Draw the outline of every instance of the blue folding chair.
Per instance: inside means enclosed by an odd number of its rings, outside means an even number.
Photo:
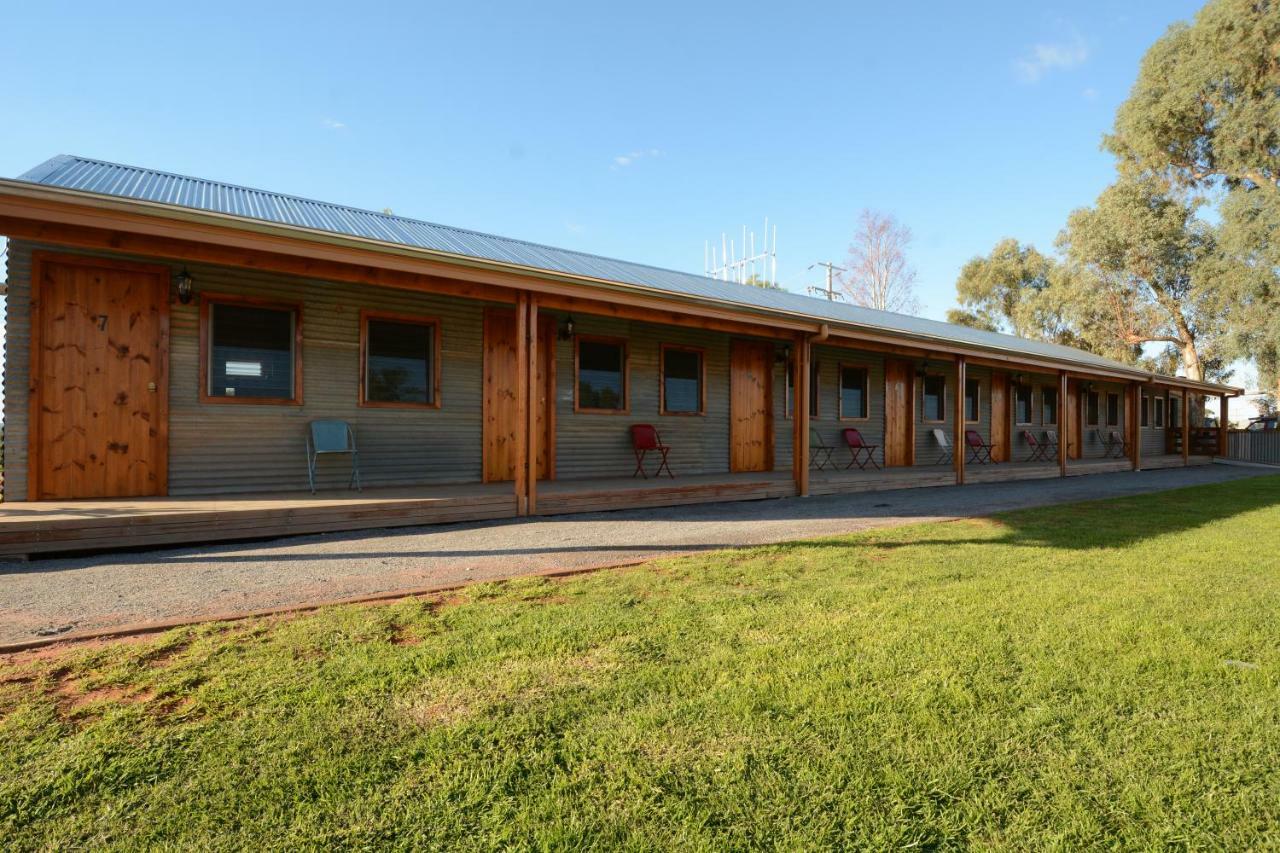
[[[353,431],[347,422],[340,420],[316,420],[310,422],[306,445],[308,475],[311,493],[316,493],[316,474],[318,458],[321,454],[351,454],[351,476],[348,487],[361,491],[361,486],[358,461],[358,453]]]

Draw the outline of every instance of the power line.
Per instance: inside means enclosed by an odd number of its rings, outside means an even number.
[[[834,289],[834,271],[847,271],[843,268],[836,266],[831,262],[819,262],[809,266],[808,270],[812,270],[817,267],[823,267],[826,271],[826,281],[825,288],[817,286],[809,286],[806,291],[814,295],[821,295],[831,301],[844,298],[843,294],[837,293]]]

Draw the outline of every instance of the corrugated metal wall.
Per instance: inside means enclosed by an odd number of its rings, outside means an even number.
[[[27,500],[28,407],[30,338],[31,246],[12,239],[9,243],[5,330],[4,401],[4,500],[9,501]]]
[[[483,302],[194,264],[187,266],[196,283],[197,297],[187,306],[171,301],[170,384],[170,495],[307,489],[304,442],[307,421],[319,418],[341,418],[352,423],[360,450],[362,477],[367,485],[475,482],[481,477],[481,322]],[[199,297],[201,292],[249,295],[302,304],[304,406],[205,404],[198,403]],[[441,409],[414,410],[362,408],[357,405],[359,312],[363,308],[437,317],[441,320],[442,366]],[[11,499],[25,499],[31,245],[15,244],[15,274],[10,282],[5,391],[7,493]],[[321,459],[320,482],[322,486],[346,486],[349,468],[345,458]]]
[[[628,346],[629,413],[625,415],[574,411],[574,342],[557,340],[557,478],[630,477],[635,466],[628,430],[631,424],[650,423],[657,427],[665,443],[672,447],[670,463],[677,476],[729,471],[730,416],[729,371],[731,341],[737,336],[726,333],[580,314],[574,315],[575,333],[626,339]],[[706,407],[703,416],[663,415],[659,412],[660,350],[663,343],[703,348],[706,368]],[[792,432],[786,408],[786,364],[774,361],[775,471],[790,471],[792,455]],[[552,312],[560,324],[566,315]],[[784,344],[777,341],[778,354]]]
[[[199,339],[199,298],[187,306],[171,301],[170,386],[170,494],[179,495],[306,489],[304,437],[308,420],[339,417],[352,423],[360,449],[362,475],[366,485],[439,484],[481,480],[482,302],[189,263],[197,292],[249,295],[302,304],[304,406],[202,404],[198,401]],[[577,332],[623,337],[629,341],[630,414],[624,415],[574,414],[574,351],[572,341],[557,341],[557,474],[560,479],[630,476],[634,466],[627,428],[633,423],[654,422],[673,449],[671,463],[678,476],[728,471],[730,334],[576,314]],[[420,410],[362,408],[357,405],[360,308],[436,317],[441,320],[442,349],[441,408]],[[5,448],[6,490],[11,499],[25,499],[31,245],[12,245],[5,385]],[[703,347],[706,360],[706,414],[700,417],[663,416],[658,413],[659,346],[664,343]],[[785,409],[785,365],[775,364],[775,470],[790,470],[792,435]],[[321,460],[321,486],[345,486],[349,469],[343,458]]]

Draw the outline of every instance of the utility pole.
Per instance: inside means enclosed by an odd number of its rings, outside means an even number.
[[[834,289],[834,271],[845,271],[845,269],[834,265],[832,262],[820,262],[808,266],[809,271],[817,267],[823,267],[826,271],[826,284],[825,289],[815,286],[811,286],[807,289],[809,293],[817,295],[819,294],[823,295],[830,301],[834,301],[838,299],[843,299],[842,295],[836,293]]]

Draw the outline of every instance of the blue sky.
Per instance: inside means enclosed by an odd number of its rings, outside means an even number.
[[[927,316],[940,317],[954,301],[954,280],[963,263],[1007,235],[1048,247],[1071,209],[1091,202],[1114,174],[1098,143],[1132,84],[1143,52],[1173,21],[1193,16],[1199,2],[1081,2],[1053,5],[1022,1],[978,4],[737,4],[648,3],[432,4],[219,3],[204,11],[195,4],[11,3],[5,11],[5,49],[0,54],[0,176],[15,176],[55,153],[73,153],[235,182],[670,267],[701,272],[704,241],[769,219],[778,225],[780,279],[793,291],[817,281],[811,262],[843,259],[858,212],[865,206],[893,213],[916,233],[912,252]]]

